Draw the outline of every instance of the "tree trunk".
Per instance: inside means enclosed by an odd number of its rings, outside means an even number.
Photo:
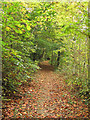
[[[60,51],[58,51],[58,55],[57,62],[57,68],[59,65],[60,55]]]
[[[51,63],[52,66],[53,64],[53,50],[52,52]]]

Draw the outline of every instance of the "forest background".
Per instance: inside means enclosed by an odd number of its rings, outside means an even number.
[[[77,88],[78,92],[76,93],[81,97],[87,100],[89,99],[89,86],[88,79],[89,75],[88,71],[89,67],[88,65],[89,61],[89,43],[88,20],[88,2],[72,2],[69,4],[66,2],[40,2],[36,3],[32,2],[31,3],[17,2],[3,2],[2,5],[2,60],[2,85],[3,99],[7,96],[13,94],[11,93],[16,94],[18,85],[23,85],[24,83],[29,81],[33,79],[33,73],[37,71],[40,67],[38,65],[40,62],[49,59],[50,64],[54,66],[55,70],[57,70],[59,73],[64,75],[66,83],[71,86],[71,90]]]

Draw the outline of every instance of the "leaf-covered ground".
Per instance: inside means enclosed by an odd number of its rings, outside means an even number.
[[[36,73],[35,72],[35,76],[34,80],[27,85],[18,86],[18,88],[20,91],[22,95],[21,97],[19,96],[13,98],[12,96],[11,101],[5,102],[3,102],[3,115],[4,119],[9,120],[9,118],[88,118],[88,106],[84,104],[80,98],[78,98],[74,95],[72,96],[71,92],[70,94],[70,89],[64,81],[64,77],[59,74],[53,71],[54,70],[52,66],[48,64],[48,61],[47,61],[40,63],[40,67],[43,68]]]

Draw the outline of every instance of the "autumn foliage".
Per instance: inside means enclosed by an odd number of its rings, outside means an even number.
[[[88,72],[89,66],[88,68],[89,54],[89,47],[88,43],[89,39],[88,26],[88,2],[70,2],[70,5],[66,2],[40,2],[32,3],[34,2],[29,3],[19,2],[2,2],[2,9],[3,7],[2,14],[2,91],[3,107],[4,105],[3,112],[3,117],[20,118],[28,117],[45,118],[43,117],[52,118],[50,117],[57,118],[62,117],[69,118],[78,117],[82,117],[88,118],[88,109],[87,105],[89,104]]]

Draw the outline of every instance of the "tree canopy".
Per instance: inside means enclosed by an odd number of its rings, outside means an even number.
[[[3,67],[2,65],[3,82],[2,80],[3,88],[3,96],[5,93],[9,94],[17,92],[17,86],[20,85],[24,84],[24,82],[29,80],[32,79],[32,73],[39,69],[38,63],[41,61],[47,60],[48,57],[50,60],[49,62],[62,73],[65,73],[66,79],[66,83],[67,81],[68,85],[77,86],[79,89],[79,93],[80,95],[87,94],[89,90],[88,89],[88,48],[89,50],[88,43],[89,36],[88,29],[88,2],[72,2],[69,4],[65,2],[42,2],[36,3],[30,2],[32,3],[14,2],[3,2],[2,5],[3,10],[2,15],[2,51],[3,51],[2,55],[2,59]]]

